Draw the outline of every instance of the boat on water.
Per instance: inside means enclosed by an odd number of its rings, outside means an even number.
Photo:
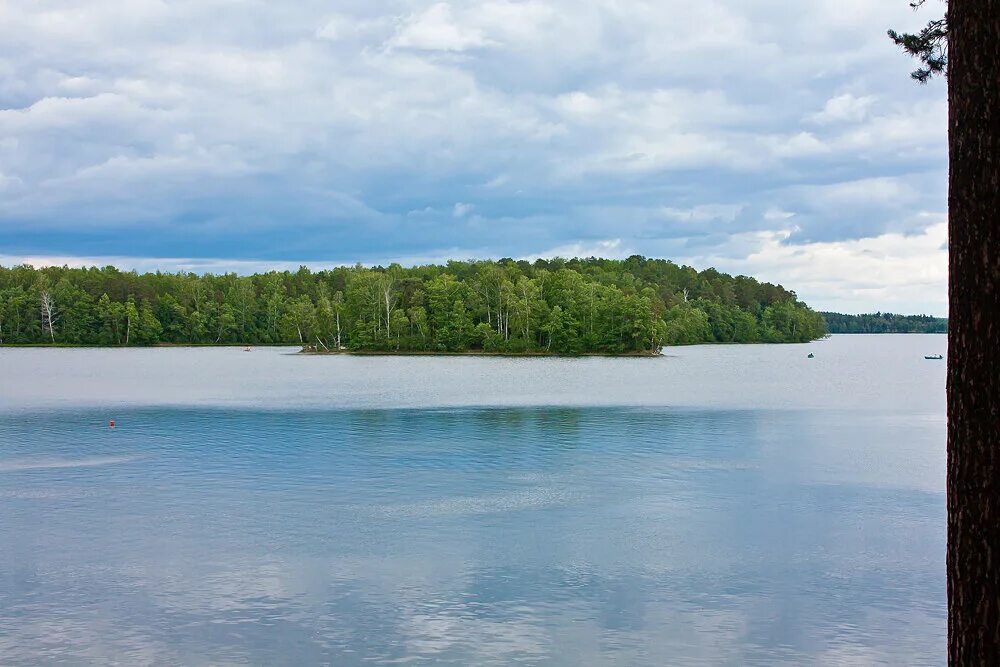
[[[251,346],[245,346],[244,349],[245,352],[249,352],[253,350],[252,349]]]
[[[809,353],[807,356],[807,358],[811,359],[814,358],[814,354],[813,353]]]
[[[936,355],[925,355],[924,359],[931,360],[941,360],[943,359],[943,355],[938,354]]]

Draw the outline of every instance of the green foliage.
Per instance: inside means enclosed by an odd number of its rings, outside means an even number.
[[[709,321],[709,316],[702,310],[688,303],[683,303],[674,306],[667,311],[665,342],[669,345],[680,345],[693,344],[712,339],[712,328]]]
[[[0,344],[46,343],[99,345],[204,344],[303,344],[325,349],[458,352],[471,349],[502,353],[612,354],[657,351],[661,346],[714,342],[801,342],[825,335],[824,319],[799,301],[792,291],[744,276],[732,277],[710,269],[701,272],[666,261],[633,256],[625,260],[579,259],[473,261],[414,267],[341,267],[316,273],[307,269],[251,275],[138,274],[113,268],[0,268]],[[43,320],[41,302],[44,293],[55,314],[51,334]]]
[[[947,73],[948,53],[948,26],[947,15],[939,19],[929,21],[926,26],[917,33],[899,33],[893,29],[888,30],[888,37],[908,54],[920,60],[923,65],[911,73],[911,78],[921,83],[926,83],[936,75]],[[909,4],[914,9],[920,8],[927,0],[915,0]]]
[[[926,315],[913,315],[907,316],[896,314],[879,312],[871,314],[850,315],[830,312],[820,313],[824,318],[830,333],[844,334],[853,333],[947,333],[948,323],[947,318],[938,318]]]
[[[581,342],[579,338],[579,325],[569,312],[563,310],[561,306],[557,305],[551,309],[543,329],[547,336],[547,350],[559,354],[578,354],[581,350]]]

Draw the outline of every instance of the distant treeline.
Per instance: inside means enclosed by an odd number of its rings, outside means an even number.
[[[934,317],[926,315],[905,315],[878,312],[870,314],[851,315],[827,312],[822,312],[829,332],[833,334],[850,333],[947,333],[947,319]]]
[[[78,269],[63,267],[0,267],[0,342],[7,344],[41,343],[102,345],[201,344],[304,344],[323,350],[450,351],[477,350],[516,353],[629,353],[658,350],[661,346],[713,342],[806,342],[826,334],[823,317],[797,300],[794,292],[744,276],[733,277],[710,269],[700,271],[666,261],[633,256],[626,260],[582,259],[471,261],[413,267],[344,267],[315,272],[306,269],[250,275],[124,272],[112,267]]]

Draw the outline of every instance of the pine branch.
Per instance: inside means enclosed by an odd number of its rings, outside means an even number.
[[[948,50],[948,25],[946,16],[940,19],[930,21],[919,33],[899,33],[894,30],[888,30],[888,37],[908,54],[919,59],[924,65],[911,73],[911,77],[920,83],[926,83],[936,75],[947,74]],[[915,10],[921,7],[927,0],[916,0],[909,5]]]

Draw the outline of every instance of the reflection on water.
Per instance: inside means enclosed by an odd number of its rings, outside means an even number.
[[[0,664],[74,663],[253,664],[589,664],[656,665],[685,663],[938,664],[944,659],[945,611],[944,571],[943,414],[931,411],[812,409],[684,409],[657,407],[544,407],[321,410],[172,407],[119,408],[115,431],[93,409],[0,411]]]
[[[0,460],[0,472],[8,472],[24,470],[62,468],[101,466],[134,461],[137,457],[105,456],[100,457],[76,458],[72,459],[58,458],[33,458]]]

